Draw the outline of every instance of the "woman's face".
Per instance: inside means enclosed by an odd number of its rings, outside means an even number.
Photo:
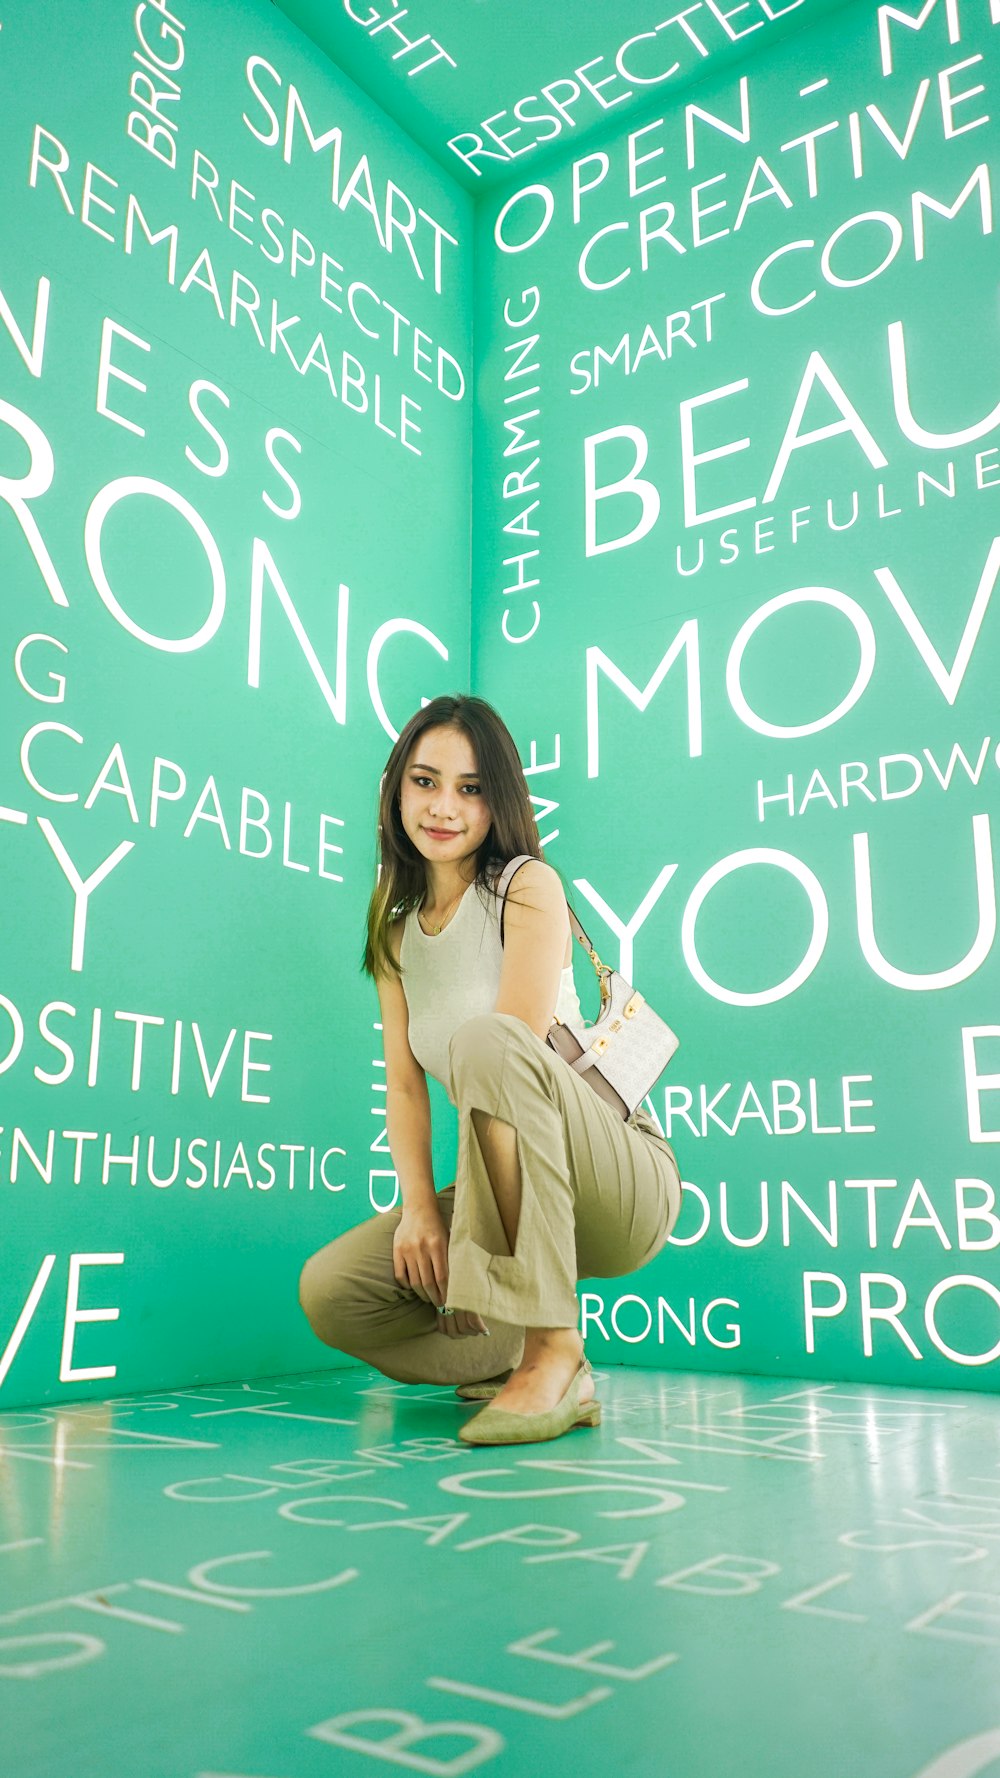
[[[456,865],[476,852],[489,832],[492,816],[480,789],[476,756],[470,738],[460,729],[442,725],[424,730],[410,750],[401,784],[400,808],[403,827],[413,846],[426,862],[441,865]]]

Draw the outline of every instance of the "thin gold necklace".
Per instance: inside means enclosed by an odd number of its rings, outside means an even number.
[[[433,929],[433,936],[439,935],[464,896],[465,891],[464,889],[449,907],[445,916]]]

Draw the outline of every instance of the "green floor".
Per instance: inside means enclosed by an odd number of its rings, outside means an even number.
[[[445,1390],[406,1388],[358,1369],[0,1416],[0,1772],[7,1778],[373,1778],[375,1771],[410,1770],[452,1778],[481,1768],[493,1778],[735,1778],[997,1778],[1000,1773],[1000,1400],[995,1397],[618,1370],[597,1374],[604,1425],[516,1453],[465,1450],[453,1436],[467,1408]]]

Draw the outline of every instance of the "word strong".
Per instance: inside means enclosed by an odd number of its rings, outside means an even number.
[[[127,474],[108,481],[92,498],[83,523],[85,559],[94,588],[112,618],[144,647],[180,656],[204,649],[221,630],[228,606],[227,576],[221,550],[205,517],[185,495],[158,478]],[[164,635],[140,622],[128,609],[129,589],[113,585],[104,558],[104,528],[113,513],[118,531],[123,524],[140,525],[151,500],[174,511],[181,526],[192,534],[205,558],[207,610],[197,627],[185,635]],[[256,689],[261,685],[265,593],[273,595],[282,610],[330,714],[339,725],[347,722],[347,653],[350,589],[339,584],[332,683],[268,543],[256,536],[252,543],[248,617],[247,684]],[[10,507],[53,604],[70,607],[63,576],[44,536],[44,498],[51,492],[57,471],[55,452],[40,424],[21,409],[0,398],[0,423],[18,436],[28,452],[28,468],[20,475],[0,475],[0,502]],[[397,737],[378,690],[381,654],[389,640],[401,631],[419,635],[443,660],[448,658],[447,646],[423,624],[404,616],[382,622],[370,639],[366,661],[367,687],[376,716],[394,741]],[[39,279],[30,342],[0,290],[0,317],[32,376],[43,375],[49,306],[49,280]],[[274,458],[275,434],[267,434],[267,458],[291,492],[291,505],[279,508],[267,495],[264,501],[278,517],[296,518],[302,499],[291,473]],[[103,327],[99,376],[103,388],[105,417],[113,417],[107,406],[108,376],[146,387],[112,365],[109,354],[116,326],[108,318]],[[191,409],[205,423],[195,400],[207,385],[192,384]],[[186,454],[195,467],[206,468],[190,451]],[[219,446],[216,429],[207,428]]]

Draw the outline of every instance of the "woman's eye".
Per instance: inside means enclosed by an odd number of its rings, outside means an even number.
[[[423,775],[415,775],[411,781],[418,787],[422,788],[428,785],[432,785],[433,780]],[[481,789],[479,785],[465,785],[462,789],[476,796],[481,795]]]

